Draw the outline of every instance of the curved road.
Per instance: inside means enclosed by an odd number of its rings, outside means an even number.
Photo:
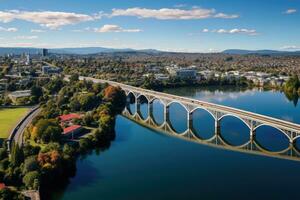
[[[32,121],[40,112],[42,110],[38,107],[40,106],[35,106],[37,107],[33,107],[27,114],[17,125],[12,131],[10,135],[8,140],[9,144],[9,151],[13,141],[21,146],[22,144],[23,146],[23,134],[25,130],[25,129]]]

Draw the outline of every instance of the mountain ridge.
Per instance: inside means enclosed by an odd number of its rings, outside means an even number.
[[[154,49],[140,49],[140,50],[129,48],[122,48],[118,49],[118,48],[95,47],[94,47],[77,47],[72,48],[51,48],[49,49],[49,53],[56,54],[68,54],[87,55],[91,54],[110,53],[130,52],[145,53],[165,53],[163,52],[171,53],[175,53],[175,52],[163,51],[158,50]],[[265,55],[300,55],[300,51],[289,51],[271,50],[267,49],[259,50],[236,49],[227,49],[219,53],[237,55],[246,55],[250,54]],[[42,52],[42,48],[20,47],[0,47],[0,55],[10,54],[14,54],[19,55],[25,53],[34,55],[43,53]],[[178,53],[186,53],[184,52],[177,52]]]

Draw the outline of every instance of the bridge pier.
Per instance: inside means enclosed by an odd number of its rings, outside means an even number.
[[[219,135],[220,133],[220,120],[216,119],[215,122],[215,135]]]
[[[193,115],[190,111],[187,115],[187,128],[188,130],[192,129],[193,123]]]
[[[138,114],[140,114],[140,99],[136,98],[135,107],[137,115]]]
[[[148,117],[153,117],[153,103],[152,102],[148,102]]]
[[[169,117],[169,106],[165,106],[164,109],[164,121],[168,123],[170,122]]]
[[[253,140],[255,136],[256,131],[255,130],[254,131],[252,127],[250,130],[250,141],[254,141]]]

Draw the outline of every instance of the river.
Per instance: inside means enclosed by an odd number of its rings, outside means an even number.
[[[118,116],[116,126],[116,139],[112,143],[109,149],[100,153],[95,152],[77,161],[77,169],[76,176],[72,178],[64,190],[53,195],[53,199],[68,200],[90,199],[123,200],[186,199],[299,199],[298,188],[300,177],[300,162],[250,154],[210,147],[168,136],[143,127],[121,116]],[[296,102],[290,101],[280,92],[252,90],[242,90],[238,88],[181,88],[164,90],[165,92],[230,106],[295,122],[300,123],[300,106]],[[243,123],[235,118],[230,117],[222,119],[221,128],[223,137],[232,145],[241,145],[249,138],[249,132]],[[279,150],[288,145],[287,139],[276,130],[266,127],[257,131],[257,138],[268,150]],[[193,126],[201,138],[209,138],[213,134],[214,126],[211,116],[205,112],[200,110],[195,112]],[[185,111],[178,103],[170,106],[170,121],[178,132],[184,131],[186,124],[185,119]],[[162,110],[159,102],[154,102],[154,117],[158,124],[162,119]],[[142,113],[146,116],[147,104],[141,106]],[[129,107],[134,111],[134,106]]]

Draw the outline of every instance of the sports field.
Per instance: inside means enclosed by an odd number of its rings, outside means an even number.
[[[4,139],[8,137],[10,132],[21,119],[28,111],[28,108],[5,108],[1,109],[0,107],[0,138],[4,138]]]

